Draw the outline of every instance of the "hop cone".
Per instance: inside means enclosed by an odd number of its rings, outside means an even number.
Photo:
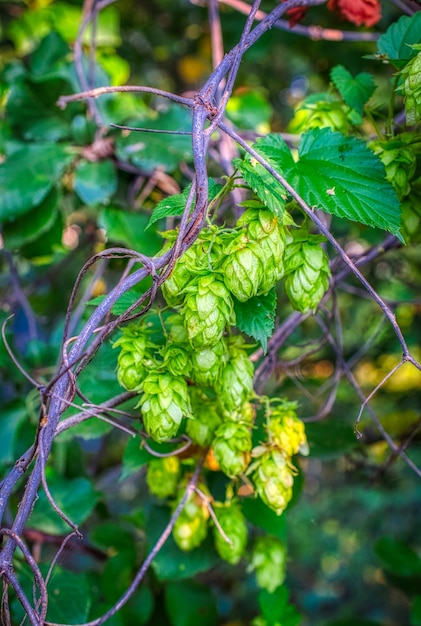
[[[172,342],[179,344],[188,344],[188,336],[184,324],[184,320],[182,316],[178,313],[170,316],[167,320],[169,327],[169,336]]]
[[[400,72],[403,83],[402,88],[406,113],[407,125],[414,125],[421,120],[421,44],[417,44],[412,46],[415,50],[419,50],[418,54],[411,59]]]
[[[247,526],[246,521],[239,507],[234,504],[221,507],[215,507],[215,513],[220,526],[227,537],[232,541],[230,545],[225,539],[216,525],[214,529],[215,546],[218,553],[221,558],[233,565],[237,564],[245,552],[247,541]]]
[[[239,301],[244,302],[258,294],[263,280],[265,270],[264,263],[260,254],[259,247],[256,243],[250,241],[245,233],[241,233],[229,244],[226,251],[227,257],[221,267],[225,284],[228,289]]]
[[[247,467],[250,459],[250,453],[252,445],[250,430],[245,425],[235,422],[225,422],[217,429],[213,443],[213,449],[214,455],[222,471],[229,477],[234,477],[243,473]]]
[[[252,425],[254,421],[256,413],[255,408],[253,404],[247,401],[242,406],[242,407],[233,411],[229,411],[221,407],[222,415],[222,419],[225,421],[233,421],[240,422],[247,425]]]
[[[308,446],[303,422],[297,416],[295,411],[296,403],[285,402],[284,404],[277,407],[272,411],[267,424],[267,429],[271,443],[289,457],[300,452],[303,454],[308,454]]]
[[[370,148],[381,158],[386,170],[386,177],[389,182],[393,184],[400,199],[409,194],[411,190],[410,181],[415,172],[416,166],[416,159],[414,154],[410,148],[401,141],[397,140],[385,143],[379,142],[374,142],[370,144]]]
[[[192,366],[190,353],[184,348],[176,344],[170,343],[165,346],[165,347],[162,353],[165,368],[174,376],[189,376]]]
[[[225,342],[221,339],[216,345],[193,352],[191,357],[192,367],[191,379],[199,385],[212,387],[218,379],[223,365],[227,360],[228,356],[227,349]]]
[[[194,277],[195,275],[195,269],[197,262],[197,255],[194,247],[190,247],[177,261],[171,273],[162,286],[162,292],[165,300],[169,306],[175,307],[181,305],[184,299],[184,290]]]
[[[227,363],[223,366],[219,379],[214,387],[218,393],[218,399],[225,412],[231,413],[241,410],[244,404],[249,398],[253,392],[253,376],[254,372],[252,364],[248,357],[247,353],[240,346],[231,344],[229,347],[230,358]]]
[[[120,352],[118,356],[117,378],[119,383],[128,390],[134,390],[142,381],[146,375],[145,360],[150,358],[153,345],[147,335],[144,324],[134,323],[123,328],[121,337],[113,344],[113,348],[120,347]]]
[[[309,130],[313,129],[326,127],[343,134],[347,134],[349,130],[349,121],[346,108],[343,102],[320,100],[316,102],[305,101],[297,110],[288,127],[288,132],[300,134]]]
[[[266,535],[258,537],[252,551],[249,569],[255,572],[257,582],[259,587],[268,590],[271,594],[284,582],[286,570],[286,550],[284,545],[280,540],[275,537]]]
[[[265,294],[273,288],[283,275],[284,269],[283,262],[286,240],[285,229],[279,226],[277,217],[270,211],[266,209],[248,209],[237,222],[238,225],[245,225],[247,237],[258,246],[259,254],[264,266],[263,276],[258,289],[256,295],[260,295]]]
[[[401,231],[407,243],[419,243],[421,240],[421,179],[417,183],[412,185],[411,193],[405,199],[402,203],[401,207],[402,211],[402,224]]]
[[[216,429],[221,425],[221,420],[218,409],[215,403],[210,401],[205,395],[198,391],[192,393],[192,410],[193,418],[188,420],[186,424],[186,433],[193,441],[202,447],[207,447],[212,443]]]
[[[180,515],[176,521],[172,532],[174,540],[181,550],[186,551],[192,550],[197,547],[203,542],[207,535],[208,526],[207,523],[209,515],[208,508],[197,494],[193,493],[187,501]]]
[[[292,470],[281,451],[271,450],[263,453],[249,469],[254,470],[253,477],[255,486],[258,494],[265,504],[279,515],[284,511],[292,496],[293,477]]]
[[[304,234],[305,240],[298,232],[287,246],[285,254],[285,290],[293,307],[302,313],[306,313],[310,311],[315,311],[328,287],[330,273],[327,255],[319,245],[320,237]]]
[[[176,493],[177,489],[180,472],[180,465],[178,457],[174,456],[169,456],[171,457],[153,459],[149,464],[147,469],[146,480],[149,489],[152,494],[160,498],[166,498],[172,496]]]
[[[152,371],[145,379],[142,384],[143,395],[137,407],[141,407],[144,425],[147,432],[155,441],[160,442],[166,441],[176,435],[181,422],[182,418],[191,413],[187,384],[183,378],[174,376],[167,373]]]
[[[196,350],[201,350],[205,348],[214,346],[221,340],[226,324],[235,324],[235,318],[232,297],[222,281],[218,280],[214,274],[208,274],[199,277],[189,289],[182,312],[184,316],[185,325],[191,346]]]

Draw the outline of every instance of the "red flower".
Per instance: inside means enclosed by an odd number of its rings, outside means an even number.
[[[364,25],[370,27],[376,24],[381,18],[381,8],[379,0],[328,0],[327,5],[328,9],[338,12],[341,17],[353,23],[358,26]]]

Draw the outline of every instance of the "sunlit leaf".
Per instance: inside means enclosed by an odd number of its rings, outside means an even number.
[[[267,294],[252,298],[243,303],[236,300],[235,302],[236,324],[239,329],[255,339],[259,341],[265,353],[267,350],[267,341],[273,333],[277,299],[275,290],[274,289]]]
[[[341,65],[337,65],[331,71],[331,78],[343,99],[347,104],[361,115],[363,114],[364,105],[368,102],[375,90],[375,84],[372,75],[364,72],[353,77],[349,71]]]

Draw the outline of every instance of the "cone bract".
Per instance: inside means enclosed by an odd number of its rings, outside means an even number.
[[[286,403],[273,409],[267,423],[267,429],[270,442],[280,450],[287,456],[290,457],[300,452],[303,454],[308,454],[308,447],[304,424],[297,416],[295,410],[295,403]]]
[[[412,46],[416,50],[420,50],[420,52],[409,61],[400,72],[403,82],[402,88],[406,113],[407,125],[414,125],[421,120],[421,44],[417,44]]]
[[[402,198],[410,193],[411,189],[410,181],[414,174],[416,169],[416,158],[412,150],[403,142],[398,140],[387,142],[372,142],[369,146],[381,159],[385,167],[387,180],[393,185],[399,197]]]
[[[227,348],[225,343],[222,339],[216,345],[199,350],[193,352],[191,356],[192,370],[191,377],[198,385],[205,386],[213,386],[218,379],[223,365],[228,357]]]
[[[239,301],[243,302],[257,295],[262,282],[265,269],[257,244],[249,240],[245,233],[241,233],[231,242],[226,251],[227,257],[222,266],[223,277],[226,286],[229,290]]]
[[[145,360],[151,358],[151,349],[153,345],[147,335],[144,323],[132,323],[123,328],[121,337],[114,342],[113,348],[120,347],[120,352],[118,356],[117,378],[119,383],[128,390],[132,390],[136,388],[146,376]]]
[[[142,384],[143,395],[137,407],[141,407],[144,426],[147,432],[155,441],[160,442],[166,441],[176,435],[183,417],[191,413],[187,383],[184,378],[173,376],[164,372],[152,371],[144,380]]]
[[[211,401],[203,394],[197,392],[192,395],[192,410],[193,418],[188,420],[186,424],[186,433],[193,441],[202,447],[207,447],[212,443],[216,429],[220,426],[222,421],[220,417],[217,405]]]
[[[222,368],[220,376],[215,386],[218,393],[218,399],[225,413],[231,413],[241,410],[244,404],[250,397],[253,392],[253,380],[254,370],[253,365],[244,350],[237,349],[226,364]]]

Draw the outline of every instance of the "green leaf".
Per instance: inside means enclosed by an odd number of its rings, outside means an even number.
[[[46,35],[32,55],[30,62],[30,71],[34,76],[43,77],[50,71],[53,69],[57,62],[65,58],[70,53],[70,48],[58,32],[51,32]]]
[[[296,612],[296,608],[288,603],[289,592],[285,586],[281,586],[272,593],[265,590],[260,591],[258,598],[260,609],[264,618],[268,626],[274,626],[279,623],[283,626],[298,626],[301,622],[302,616]]]
[[[101,204],[108,204],[112,195],[117,191],[117,176],[115,167],[111,160],[107,159],[102,161],[92,162],[83,160],[78,163],[75,172],[74,189],[82,201],[89,206],[95,206]]]
[[[399,237],[400,215],[400,204],[392,185],[386,180],[384,167],[380,159],[369,150],[363,141],[354,137],[347,137],[328,128],[310,130],[303,135],[299,150],[299,161],[294,163],[289,153],[282,149],[273,153],[271,164],[276,163],[278,169],[308,204],[340,217],[387,230]],[[255,148],[265,157],[266,147],[261,145],[266,139],[256,143]]]
[[[27,407],[23,401],[19,400],[15,400],[9,404],[3,404],[2,410],[0,414],[0,439],[1,443],[0,450],[0,465],[7,464],[14,462],[15,457],[15,449],[16,439],[18,435],[19,426],[27,420]]]
[[[413,600],[411,609],[410,618],[410,622],[411,626],[421,626],[421,595],[417,595]]]
[[[280,183],[276,181],[270,173],[250,155],[247,155],[243,161],[235,160],[234,165],[238,167],[245,181],[256,194],[263,204],[269,208],[273,213],[281,219],[283,215],[287,198],[287,194],[284,188]],[[271,134],[264,138],[257,140],[253,146],[259,154],[266,159],[271,166],[276,167],[280,159],[286,163],[292,168],[294,163],[290,150],[280,135]]]
[[[377,556],[385,569],[395,576],[406,577],[421,576],[421,560],[413,549],[405,543],[388,536],[381,538],[376,544],[374,550]]]
[[[268,101],[261,92],[247,88],[235,93],[228,102],[226,109],[227,116],[238,128],[254,130],[261,133],[267,132],[269,128],[269,124],[273,113],[273,109]]]
[[[386,58],[394,65],[399,68],[403,67],[416,53],[410,46],[420,42],[421,22],[421,13],[418,12],[411,16],[403,16],[396,22],[391,25],[384,34],[380,36],[377,43],[378,51],[382,58]]]
[[[124,480],[129,476],[139,471],[143,467],[156,457],[145,449],[142,445],[142,440],[138,437],[131,437],[127,443],[123,457],[122,470],[120,480]],[[178,444],[164,442],[159,444],[150,440],[149,447],[153,450],[162,454],[167,454],[177,450]]]
[[[244,514],[248,521],[270,534],[275,536],[284,542],[287,536],[286,519],[285,515],[278,516],[277,514],[266,506],[260,498],[244,498],[242,508]]]
[[[177,169],[180,163],[184,161],[190,162],[192,158],[191,136],[185,135],[173,135],[132,131],[128,135],[119,137],[116,143],[117,157],[125,161],[129,160],[139,168],[151,171],[159,166],[167,172],[172,172]],[[166,111],[151,119],[147,117],[143,119],[136,119],[127,123],[128,126],[160,130],[186,131],[191,133],[191,113],[178,106],[170,106]]]
[[[0,221],[9,221],[25,214],[44,200],[73,159],[66,145],[53,143],[38,143],[33,145],[26,145],[9,156],[0,166]],[[25,177],[23,186],[22,181],[23,171]]]
[[[52,228],[56,220],[58,207],[58,193],[54,188],[42,202],[28,213],[12,222],[5,223],[3,231],[3,236],[6,248],[13,250],[41,238],[43,234]]]
[[[83,623],[87,621],[91,602],[89,587],[86,576],[80,572],[75,573],[58,567],[55,567],[48,585],[49,600],[48,607],[47,620],[55,623],[74,624]]]
[[[65,479],[56,475],[47,472],[47,481],[52,495],[56,503],[71,520],[76,524],[81,524],[89,517],[96,505],[100,497],[100,493],[95,490],[90,482],[86,478]],[[63,534],[69,531],[69,526],[58,515],[52,508],[46,496],[44,491],[41,491],[31,516],[31,525],[35,528],[44,532],[52,534]]]
[[[201,546],[189,552],[183,552],[175,543],[171,535],[155,558],[152,564],[155,573],[160,580],[178,580],[192,577],[199,573],[207,571],[217,563],[219,559],[214,549],[214,542],[210,535]],[[155,505],[151,510],[146,522],[146,535],[148,539],[150,549],[161,535],[169,521],[170,515],[169,511]]]
[[[216,600],[209,586],[206,587],[193,581],[184,581],[180,582],[169,582],[165,587],[165,600],[166,610],[172,626],[197,626],[199,620],[201,626],[214,626],[217,622],[217,611]]]
[[[61,79],[51,78],[42,82],[32,82],[28,77],[14,82],[11,87],[6,104],[6,114],[9,122],[22,138],[29,141],[48,141],[52,142],[68,138],[70,134],[70,124],[68,111],[63,111],[57,107],[56,102],[59,97],[70,90],[69,84]]]
[[[21,247],[20,252],[21,256],[31,259],[40,258],[47,262],[53,255],[57,248],[61,246],[64,226],[62,212],[56,212],[56,217],[51,227],[44,231],[41,236],[33,241],[26,243]]]
[[[132,291],[122,294],[119,298],[117,302],[113,305],[111,310],[112,314],[118,316],[122,314],[132,305],[139,299],[139,294]],[[102,296],[97,296],[86,303],[86,306],[97,306],[104,300],[105,296],[101,295]]]
[[[146,228],[148,228],[157,221],[166,217],[182,215],[191,187],[191,183],[179,194],[175,194],[172,196],[165,198],[158,203],[154,209]],[[210,203],[215,198],[222,188],[222,185],[216,183],[214,179],[210,178],[208,180],[208,199]]]
[[[272,334],[274,326],[277,299],[275,290],[273,289],[266,295],[254,297],[243,303],[235,300],[236,325],[241,331],[259,341],[265,353],[267,350],[267,340]]]
[[[342,65],[338,65],[331,70],[331,78],[344,101],[353,109],[357,111],[361,116],[365,105],[375,91],[375,85],[373,77],[367,73],[360,73],[354,78],[349,71],[345,69]]]
[[[156,255],[162,246],[162,241],[154,231],[145,233],[148,222],[148,216],[143,213],[136,213],[128,212],[120,208],[112,207],[108,207],[100,211],[99,216],[99,224],[105,229],[108,240],[117,243],[122,244],[129,248],[137,251],[148,256]]]
[[[306,433],[310,449],[310,455],[313,457],[327,458],[341,456],[345,453],[350,451],[354,448],[359,445],[357,437],[354,431],[354,427],[339,417],[335,418],[332,417],[320,422],[306,424]]]

